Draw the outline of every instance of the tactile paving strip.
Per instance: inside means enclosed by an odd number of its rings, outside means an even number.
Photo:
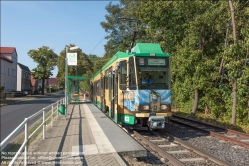
[[[99,165],[97,166],[120,166],[120,165],[117,161],[113,155],[114,154],[100,154],[98,155],[91,155],[85,156],[87,164],[88,165],[95,166]]]

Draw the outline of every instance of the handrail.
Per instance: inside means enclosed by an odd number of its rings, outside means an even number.
[[[2,152],[2,147],[4,147],[8,142],[17,132],[21,130],[21,128],[25,125],[26,121],[24,121],[11,133],[1,142],[0,147],[0,148]]]
[[[10,140],[12,138],[25,126],[25,138],[23,143],[15,155],[10,162],[9,165],[13,165],[15,162],[15,161],[24,149],[24,165],[26,166],[28,162],[28,142],[37,131],[43,126],[43,139],[45,139],[46,135],[46,123],[51,117],[51,127],[53,126],[53,122],[54,118],[53,117],[56,112],[57,114],[57,118],[58,120],[59,104],[64,104],[65,99],[63,98],[62,98],[56,102],[51,104],[39,111],[32,115],[27,118],[25,118],[23,122],[12,132],[0,143],[0,150],[2,151],[7,144]],[[43,113],[43,121],[28,137],[28,122],[32,119],[39,115],[39,114]],[[45,110],[49,109],[47,108],[51,108],[51,110],[46,113],[52,112],[50,116],[47,118],[44,116],[46,115]],[[54,107],[55,103],[57,106],[56,111],[54,111]]]

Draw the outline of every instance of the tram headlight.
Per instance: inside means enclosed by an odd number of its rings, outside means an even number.
[[[168,105],[161,105],[161,110],[166,110],[170,107]]]
[[[149,110],[149,105],[140,105],[139,108],[139,110]]]

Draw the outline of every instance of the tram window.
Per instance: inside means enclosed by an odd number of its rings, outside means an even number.
[[[106,70],[105,73],[105,89],[108,89],[108,70]]]
[[[109,83],[109,89],[112,89],[113,85],[112,86],[113,82],[112,83],[113,79],[112,68],[111,66],[108,70],[108,76],[109,80],[108,85]]]
[[[101,89],[100,85],[100,81],[99,79],[96,83],[96,91],[97,89],[96,93],[99,97],[100,94],[100,87]]]
[[[130,65],[129,72],[130,72],[129,75],[129,87],[131,90],[135,90],[136,88],[136,79],[135,72],[134,61],[133,57],[130,57],[129,60],[129,67]]]
[[[97,92],[97,82],[94,82],[94,93],[96,96]]]
[[[119,87],[121,90],[125,90],[126,88],[126,83],[127,69],[127,65],[126,61],[121,61],[120,64],[120,68],[121,68],[120,72],[119,83],[120,84]]]
[[[109,92],[109,101],[112,101],[113,95],[113,87],[112,83],[113,85],[113,80],[112,67],[110,67],[108,71],[110,72],[108,72],[108,76],[109,84],[108,82]]]
[[[100,92],[101,97],[103,94],[104,85],[105,77],[102,77],[101,79],[101,83],[100,83],[101,85]]]

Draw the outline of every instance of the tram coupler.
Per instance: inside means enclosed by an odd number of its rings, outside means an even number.
[[[164,129],[165,125],[165,120],[164,116],[150,116],[148,120],[148,127],[151,129]]]

